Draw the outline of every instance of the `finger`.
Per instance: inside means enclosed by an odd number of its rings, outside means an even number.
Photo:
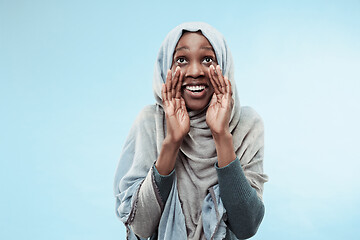
[[[166,85],[169,81],[171,77],[171,70],[168,70],[167,72],[165,84],[164,82],[163,87],[163,92],[164,96],[163,97],[164,101],[168,101],[167,94],[167,87]]]
[[[213,70],[213,78],[217,85],[218,90],[220,94],[223,94],[222,88],[220,87],[222,87],[220,82],[219,79],[219,75],[217,71],[217,67],[214,67]]]
[[[232,97],[232,94],[231,83],[227,77],[224,77],[224,78],[226,85],[226,91],[225,98],[229,104],[228,106],[231,110],[233,107],[233,105],[234,101]]]
[[[214,67],[211,65],[209,68],[209,78],[214,90],[215,94],[220,94],[220,91],[219,91],[217,83],[215,81],[213,76],[215,75],[214,72]]]
[[[166,86],[167,100],[170,101],[172,97],[171,96],[171,86],[172,80],[171,82],[172,77],[171,74],[172,76],[171,70],[168,70],[168,72],[166,82]]]
[[[224,95],[226,90],[226,85],[224,79],[224,77],[223,77],[221,69],[219,65],[216,66],[216,71],[220,85],[220,90]]]
[[[214,106],[217,102],[217,100],[216,93],[214,93],[211,99],[209,107],[210,107]]]
[[[224,95],[225,96],[225,100],[227,108],[231,110],[233,107],[233,98],[232,98],[230,93],[229,92]]]
[[[228,92],[229,91],[230,92],[230,96],[234,95],[233,94],[232,85],[230,80],[226,77],[225,78],[227,81],[229,88]]]
[[[227,77],[224,77],[224,80],[226,88],[226,93],[230,93],[231,95],[231,84]]]
[[[213,88],[215,93],[218,94],[219,94],[219,89],[218,91],[217,85],[212,76],[213,75],[212,72],[212,67],[210,66],[208,70],[209,78],[211,84]]]
[[[218,89],[219,90],[220,90],[219,88],[220,86],[216,72],[216,70],[214,66],[212,66],[214,65],[210,66],[211,70],[211,75],[214,81],[216,86]]]
[[[178,65],[175,70],[175,72],[174,76],[172,80],[172,84],[171,89],[172,93],[172,97],[175,97],[176,92],[176,88],[179,81],[179,76],[180,68]]]
[[[183,74],[179,68],[179,80],[176,87],[176,93],[175,97],[180,99],[181,97],[181,91],[183,80]]]
[[[163,103],[164,105],[167,101],[166,87],[164,83],[163,82],[162,87],[161,94]]]
[[[166,84],[171,80],[172,74],[171,76],[172,73],[170,69],[167,71],[165,84]]]

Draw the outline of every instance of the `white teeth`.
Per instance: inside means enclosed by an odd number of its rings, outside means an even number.
[[[197,86],[186,86],[186,89],[192,91],[201,91],[205,89],[205,86],[204,85],[201,85]]]

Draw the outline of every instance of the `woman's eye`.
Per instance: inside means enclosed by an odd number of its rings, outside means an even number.
[[[176,62],[182,64],[187,62],[185,58],[181,57],[177,59]]]
[[[210,63],[214,60],[210,57],[205,57],[203,61],[206,63]]]

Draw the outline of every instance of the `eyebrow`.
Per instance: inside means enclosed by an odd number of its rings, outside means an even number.
[[[205,46],[201,47],[201,49],[210,50],[210,51],[214,51],[212,47],[208,47]]]
[[[175,52],[182,50],[190,50],[188,47],[184,46],[185,47],[180,47],[175,50]]]
[[[191,50],[186,46],[182,46],[184,47],[180,47],[176,49],[175,49],[174,53],[178,51],[185,50]],[[199,49],[202,49],[212,51],[214,52],[213,48],[211,47],[204,46]]]

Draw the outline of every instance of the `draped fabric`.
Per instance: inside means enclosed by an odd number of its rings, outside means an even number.
[[[232,57],[224,38],[216,29],[205,23],[195,22],[180,24],[168,34],[161,46],[155,66],[153,81],[153,88],[156,104],[145,108],[140,114],[131,129],[122,152],[116,173],[114,185],[114,191],[116,198],[116,209],[118,215],[128,228],[128,238],[135,237],[130,227],[138,207],[146,210],[144,216],[159,216],[160,220],[154,223],[158,230],[159,239],[200,239],[204,238],[223,239],[226,233],[226,225],[223,218],[226,211],[222,204],[219,194],[217,183],[217,174],[214,165],[217,161],[215,145],[211,132],[206,123],[206,108],[201,111],[189,111],[190,123],[190,131],[183,141],[177,159],[175,167],[176,178],[168,199],[162,210],[156,197],[156,192],[147,179],[151,174],[151,168],[159,155],[162,143],[166,135],[166,125],[161,96],[161,88],[166,78],[166,71],[171,68],[174,49],[184,31],[194,32],[199,31],[208,39],[215,52],[218,63],[222,69],[224,75],[228,77],[232,85],[234,104],[229,125],[233,138],[234,148],[249,182],[261,199],[263,184],[267,178],[263,173],[262,165],[263,153],[263,126],[260,117],[250,108],[241,108],[234,79]],[[140,187],[148,189],[139,194]],[[151,219],[144,219],[144,221],[151,221]]]

